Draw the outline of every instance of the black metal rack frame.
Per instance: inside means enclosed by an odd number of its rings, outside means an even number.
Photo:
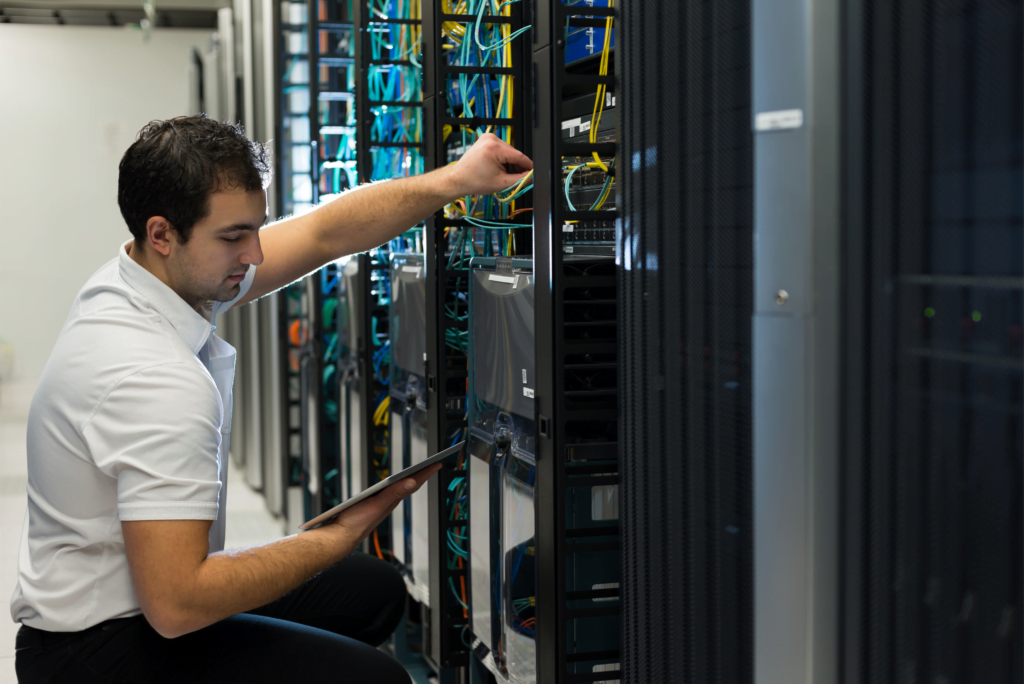
[[[536,511],[537,533],[537,683],[588,682],[619,679],[619,669],[592,672],[592,664],[619,663],[619,648],[592,652],[577,652],[569,621],[601,620],[621,615],[618,587],[570,591],[566,580],[578,554],[619,550],[619,525],[570,527],[566,519],[574,488],[619,485],[617,445],[613,440],[586,444],[570,442],[574,423],[602,424],[608,436],[617,434],[617,392],[599,392],[592,396],[567,389],[567,380],[579,358],[615,358],[617,339],[570,339],[567,329],[582,289],[608,288],[615,293],[616,272],[599,269],[593,274],[567,273],[565,254],[570,251],[561,228],[566,221],[607,220],[608,212],[568,211],[562,200],[562,161],[564,157],[613,156],[617,151],[616,143],[563,143],[561,128],[563,99],[572,95],[595,91],[600,84],[614,90],[616,77],[566,71],[564,27],[603,26],[613,10],[603,7],[585,7],[586,17],[572,15],[582,9],[565,5],[559,0],[535,0],[533,68],[535,73],[534,138],[535,185],[534,190],[534,259],[536,279],[536,408],[538,425]]]
[[[317,451],[315,478],[318,484],[317,493],[308,492],[307,488],[309,515],[317,515],[335,503],[328,495],[326,474],[341,467],[338,424],[326,411],[327,400],[338,392],[338,373],[329,378],[334,387],[324,385],[323,373],[325,366],[325,338],[337,331],[325,327],[323,308],[325,299],[333,294],[322,290],[323,270],[305,279],[309,301],[307,348],[301,361],[299,410],[302,417],[303,469],[311,467],[313,449]],[[331,45],[331,40],[321,40],[329,35],[352,30],[352,24],[342,21],[346,12],[342,2],[335,0],[307,0],[307,31],[308,39],[310,155],[312,204],[316,205],[320,198],[321,158],[320,101],[344,100],[350,93],[338,90],[339,75],[329,73],[326,81],[321,78],[322,67],[345,67],[353,62],[351,57],[322,53],[322,44]],[[327,283],[338,274],[337,264],[325,265]],[[310,402],[307,397],[314,398],[315,416],[309,416]],[[283,52],[285,58],[300,57]],[[326,15],[321,21],[321,4]]]
[[[382,467],[378,466],[374,446],[379,440],[388,448],[388,429],[375,424],[374,414],[377,407],[375,399],[378,394],[387,391],[387,387],[377,380],[374,367],[374,320],[377,320],[376,336],[386,335],[388,323],[388,306],[378,305],[378,288],[383,286],[383,278],[387,278],[388,263],[376,256],[372,252],[358,254],[360,288],[358,304],[363,309],[359,319],[361,324],[356,345],[359,386],[360,416],[362,423],[363,436],[362,440],[364,464],[362,471],[366,479],[359,488],[365,488],[386,477],[387,463]],[[390,550],[390,523],[387,519],[377,527],[372,543],[369,538],[363,543],[366,552],[382,556],[385,549]]]
[[[525,36],[514,41],[512,67],[457,67],[449,64],[443,47],[442,22],[472,23],[474,16],[445,14],[441,0],[423,0],[422,15],[424,161],[426,171],[442,168],[449,163],[443,127],[492,125],[512,126],[515,147],[529,154],[531,150],[532,133],[525,114],[528,110],[529,44]],[[448,218],[442,209],[426,221],[427,335],[428,447],[432,454],[447,446],[446,437],[456,430],[466,428],[465,409],[466,384],[468,380],[468,357],[446,346],[446,330],[467,331],[467,322],[450,320],[445,313],[446,303],[459,308],[458,293],[468,293],[468,272],[447,268],[452,246],[445,230],[466,227],[465,221]],[[462,642],[461,629],[468,621],[462,606],[454,600],[448,587],[449,579],[457,583],[465,580],[467,568],[448,569],[447,531],[452,527],[468,527],[466,520],[450,521],[446,495],[449,485],[464,472],[447,465],[439,474],[428,482],[431,568],[430,587],[431,609],[425,617],[424,653],[443,677],[456,677],[452,668],[464,668],[469,662],[467,650]],[[510,119],[456,118],[449,115],[444,85],[448,74],[512,75],[513,100],[520,103]],[[526,3],[513,3],[510,17],[483,16],[483,23],[510,23],[513,31],[529,24]],[[523,204],[530,203],[528,193]]]
[[[300,281],[290,285],[279,293],[272,295],[281,298],[281,325],[283,382],[284,402],[283,419],[286,423],[283,432],[285,461],[284,465],[286,487],[302,486],[304,495],[302,517],[308,515],[312,507],[307,495],[302,471],[306,464],[302,416],[303,410],[301,368],[302,360],[308,356],[310,322],[302,307],[305,283]],[[286,32],[305,32],[308,40],[310,2],[306,1],[307,20],[305,24],[288,22],[283,15],[284,7],[298,4],[287,0],[276,2],[273,16],[274,34],[276,38],[275,83],[275,104],[280,115],[275,118],[276,133],[275,138],[279,143],[275,157],[277,168],[277,204],[284,214],[293,214],[296,202],[290,193],[293,177],[307,173],[293,169],[292,149],[308,143],[289,139],[295,128],[289,124],[308,116],[308,111],[292,111],[287,89],[312,88],[311,84],[285,82],[285,78],[291,74],[298,60],[310,58],[309,54],[290,54],[287,49]],[[297,320],[299,328],[298,344],[294,344],[288,331]],[[310,154],[310,177],[315,158]],[[285,494],[285,511],[288,505]]]

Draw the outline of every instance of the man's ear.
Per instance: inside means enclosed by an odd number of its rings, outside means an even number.
[[[176,231],[166,218],[159,216],[149,217],[146,225],[147,233],[147,245],[163,256],[168,256],[174,246],[178,243]]]

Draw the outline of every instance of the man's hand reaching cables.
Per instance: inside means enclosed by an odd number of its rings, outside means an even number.
[[[533,169],[533,163],[526,155],[500,140],[497,136],[488,133],[481,136],[457,163],[447,167],[451,184],[453,197],[459,197],[494,194],[515,186],[525,179]]]

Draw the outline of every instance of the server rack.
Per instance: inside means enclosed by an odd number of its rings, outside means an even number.
[[[981,0],[944,3],[902,2],[897,6],[866,0],[844,4],[841,31],[843,49],[842,134],[842,259],[841,263],[842,473],[839,682],[939,681],[1009,683],[1024,680],[1024,643],[1021,627],[1024,556],[1024,435],[1022,321],[1024,314],[1024,190],[1021,185],[1024,150],[1024,13],[1020,4]]]
[[[595,201],[588,210],[575,207],[564,191],[569,171],[594,158],[603,173],[601,196],[607,201],[612,188],[617,150],[616,141],[598,142],[599,124],[592,119],[586,140],[576,142],[568,128],[563,139],[567,102],[582,95],[592,97],[594,120],[611,102],[617,84],[609,68],[612,51],[606,47],[603,57],[573,66],[566,65],[567,33],[577,27],[601,27],[610,40],[615,10],[611,5],[574,7],[557,1],[535,2],[533,60],[535,79],[534,161],[536,182],[534,188],[534,262],[536,277],[536,370],[535,407],[538,432],[536,490],[537,537],[536,639],[536,681],[542,682],[618,680],[620,651],[620,547],[618,517],[596,503],[617,497],[619,474],[617,421],[618,315],[614,246],[599,234],[576,233],[577,229],[600,230],[615,214],[614,206]]]
[[[390,451],[395,470],[403,469],[428,458],[426,398],[426,293],[423,256],[417,253],[392,253],[390,267],[390,286],[391,290],[389,336]],[[428,497],[426,491],[418,491],[398,506],[392,515],[392,551],[401,565],[410,595],[422,605],[429,606],[429,548]]]
[[[276,59],[277,102],[275,172],[280,213],[286,216],[311,209],[313,205],[313,154],[310,113],[310,60],[311,50],[309,5],[303,1],[281,0],[274,18],[277,30]],[[307,506],[302,477],[302,425],[301,362],[309,338],[308,303],[304,304],[305,284],[299,280],[277,294],[280,317],[281,350],[285,377],[281,385],[283,424],[280,438],[283,443],[283,495],[281,505],[288,528],[294,529],[307,518],[312,506]]]
[[[350,10],[354,26],[353,53],[354,57],[353,80],[355,116],[360,143],[355,156],[355,171],[360,183],[423,173],[419,50],[419,2],[415,0],[393,0],[376,5],[366,0],[353,0]],[[418,250],[422,237],[418,228],[412,227],[404,235],[372,252],[369,259],[360,258],[359,266],[366,314],[360,319],[377,333],[371,339],[380,346],[360,348],[360,374],[363,397],[359,410],[362,421],[371,428],[365,435],[376,435],[368,446],[373,451],[366,471],[382,477],[392,468],[400,468],[404,452],[391,446],[394,431],[403,424],[392,424],[392,411],[404,408],[393,403],[389,390],[391,372],[388,306],[391,298],[390,261],[392,254]],[[375,549],[378,555],[386,555],[401,566],[413,596],[419,600],[426,599],[426,586],[417,584],[411,567],[405,567],[404,518],[408,503],[403,505],[378,531],[377,540],[385,539],[383,546]],[[400,522],[398,534],[391,534],[391,524]],[[422,521],[409,520],[410,527],[422,525]],[[369,296],[372,288],[377,288],[379,295]]]
[[[759,678],[793,681],[1017,681],[1021,678],[1022,642],[1013,616],[1021,611],[1021,353],[1022,195],[1020,185],[1022,124],[1020,48],[1024,24],[1020,7],[1003,3],[836,3],[822,0],[811,4],[754,2],[754,85],[756,262],[754,331],[756,636],[755,671]]]
[[[510,44],[511,65],[504,67],[459,63],[451,47],[453,34],[471,36],[476,15],[451,13],[456,9],[444,0],[425,0],[423,6],[423,118],[425,134],[424,162],[427,171],[440,168],[459,158],[474,135],[467,131],[490,126],[499,131],[510,130],[514,146],[530,155],[532,133],[529,123],[528,83],[530,79],[528,41],[522,37]],[[426,221],[427,333],[427,364],[428,450],[435,453],[465,435],[468,368],[466,337],[468,333],[468,250],[472,254],[477,243],[470,224],[463,218],[440,211]],[[424,653],[445,682],[466,676],[470,643],[468,631],[468,593],[462,592],[467,580],[465,559],[449,547],[450,534],[468,538],[467,507],[471,498],[465,483],[465,453],[457,466],[447,466],[427,483],[430,532],[430,609],[425,616]],[[474,112],[464,106],[450,79],[484,79],[489,85],[503,77],[516,103],[510,112]],[[488,11],[479,18],[484,27],[507,26],[509,35],[529,26],[525,3],[511,3],[497,16]],[[529,227],[513,231],[518,254],[529,254],[531,238]],[[522,203],[530,205],[528,193]]]
[[[622,416],[620,423],[622,480],[623,600],[622,683],[715,682],[735,683],[796,681],[753,670],[753,532],[763,522],[752,517],[753,417],[752,370],[754,141],[751,126],[751,3],[744,0],[709,3],[686,2],[673,5],[632,2],[623,4],[617,67],[621,81],[622,221],[618,229]]]
[[[302,486],[304,516],[315,515],[340,501],[341,477],[339,410],[340,392],[338,365],[337,294],[341,276],[339,264],[330,264],[285,290],[299,307],[289,332],[294,349],[290,390],[291,445],[302,466],[295,468]],[[307,84],[297,92],[306,92],[306,115],[292,117],[302,123],[302,132],[308,136],[295,146],[309,159],[300,189],[293,181],[291,204],[292,211],[306,211],[348,186],[354,181],[354,94],[352,90],[352,27],[348,2],[332,0],[319,0],[306,6],[304,27],[297,21],[286,26],[290,42],[285,57],[291,68],[307,67]]]
[[[420,23],[418,0],[392,0],[378,4],[363,0],[355,0],[350,8],[356,29],[353,42],[355,110],[360,143],[355,159],[357,177],[364,182],[423,173],[420,68],[418,59]],[[378,365],[388,370],[383,379],[383,416],[388,429],[388,466],[400,469],[408,451],[402,447],[413,437],[402,429],[408,420],[423,418],[423,407],[406,411],[406,389],[425,391],[416,384],[407,387],[405,373],[412,370],[407,363],[400,369],[389,362],[395,351],[389,338],[375,355]],[[407,552],[406,541],[425,538],[425,516],[411,516],[412,506],[421,507],[425,499],[425,492],[402,504],[390,518],[389,556],[398,564],[406,579],[411,595],[418,601],[427,602],[428,590],[423,567],[412,567],[411,544]],[[390,304],[391,286],[388,259],[398,258],[399,269],[407,258],[401,253],[417,251],[422,245],[421,229],[414,227],[377,252],[385,268],[376,270],[388,293],[381,303]],[[402,394],[398,395],[390,377],[397,370],[399,374]],[[381,331],[387,326],[388,311],[384,310],[378,317]],[[364,405],[364,409],[378,416],[376,408]],[[422,449],[419,440],[414,440],[417,455]],[[425,553],[421,551],[418,565],[425,563]],[[419,622],[418,607],[410,617]],[[422,403],[426,397],[417,395]],[[374,379],[381,377],[375,370]]]
[[[534,407],[534,388],[536,384],[533,260],[504,257],[475,257],[471,260],[470,287],[470,379],[468,396],[467,465],[470,492],[469,545],[470,628],[474,635],[474,655],[498,676],[513,681],[536,681],[536,560],[537,556],[535,502],[537,436]]]

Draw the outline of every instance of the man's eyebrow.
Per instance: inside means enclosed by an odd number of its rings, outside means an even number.
[[[217,234],[223,234],[242,230],[253,231],[257,230],[259,227],[252,224],[244,223],[236,224],[228,226],[222,227],[217,230]]]

